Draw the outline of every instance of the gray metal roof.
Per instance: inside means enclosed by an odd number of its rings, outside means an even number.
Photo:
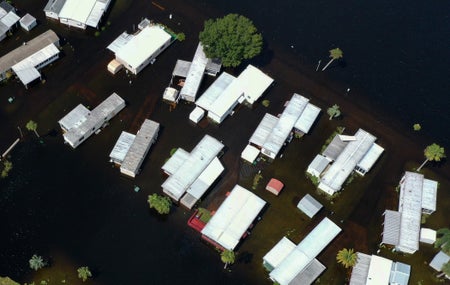
[[[304,212],[307,216],[311,218],[323,207],[322,204],[315,199],[309,194],[306,194],[299,202],[297,205],[297,208]]]
[[[198,45],[191,64],[184,84],[179,94],[184,98],[195,100],[196,95],[200,86],[200,84],[204,75],[205,70],[208,60],[203,50],[203,47],[200,42]]]
[[[16,11],[14,7],[9,3],[7,1],[4,1],[0,2],[0,9],[4,10],[7,13],[11,11]]]
[[[216,101],[231,82],[235,79],[235,77],[226,72],[223,72],[208,88],[199,98],[195,103],[198,106],[206,110],[209,110],[210,106]]]
[[[429,264],[429,266],[436,270],[437,271],[441,271],[443,265],[450,261],[450,256],[445,253],[442,250],[437,253]]]
[[[32,24],[32,23],[36,21],[36,18],[31,15],[28,12],[27,14],[23,16],[20,20],[20,24],[24,26],[28,26]]]
[[[261,147],[264,143],[272,131],[274,127],[277,123],[279,119],[279,118],[275,116],[268,113],[266,113],[249,140],[249,142],[257,146]]]
[[[403,285],[408,285],[410,275],[411,271],[411,266],[407,264],[400,262],[394,262],[392,268],[390,278],[390,284]]]
[[[122,132],[113,148],[113,149],[109,155],[112,160],[117,163],[122,163],[132,144],[136,136],[136,135],[123,131]]]
[[[74,127],[78,127],[86,118],[90,111],[83,105],[79,104],[72,110],[61,119],[58,122],[64,130],[68,130]]]
[[[122,163],[121,168],[121,172],[129,175],[134,177],[137,173],[149,149],[156,139],[159,130],[160,124],[156,122],[151,120],[145,119],[133,142]]]
[[[0,19],[0,23],[1,22],[7,26],[9,28],[13,27],[20,19],[20,18],[14,11],[10,11],[4,16]]]
[[[296,122],[294,126],[294,128],[302,132],[303,133],[307,134],[317,118],[321,110],[320,108],[310,103],[308,103],[305,108]]]
[[[0,74],[10,69],[14,65],[19,62],[42,49],[51,44],[56,44],[54,45],[59,46],[59,39],[55,32],[49,30],[31,40],[24,45],[22,45],[19,47],[0,58]]]
[[[368,276],[371,259],[371,256],[360,252],[357,252],[357,261],[355,265],[353,266],[349,285],[366,285],[367,277]]]
[[[49,0],[45,7],[44,8],[44,12],[50,12],[58,14],[62,9],[66,1],[67,0]]]
[[[189,61],[182,60],[178,59],[172,73],[173,76],[177,76],[186,78],[188,74],[188,72],[190,68],[191,62]]]
[[[331,142],[326,148],[323,152],[322,154],[332,160],[336,160],[339,155],[348,143],[349,142],[342,141],[339,136],[340,135],[336,135]]]
[[[383,234],[382,243],[396,246],[399,244],[400,236],[400,227],[401,213],[397,211],[387,210],[386,209],[384,213]]]
[[[289,282],[289,285],[309,285],[313,283],[322,273],[326,268],[323,264],[320,263],[317,259],[313,259],[297,276],[295,276],[293,280]]]

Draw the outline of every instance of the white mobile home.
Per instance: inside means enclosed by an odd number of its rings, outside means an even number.
[[[422,174],[406,171],[400,182],[400,194],[398,211],[386,210],[384,214],[384,226],[382,243],[393,245],[399,251],[412,254],[419,249],[421,217],[425,205],[430,208],[436,208],[436,191],[429,192],[425,195],[431,195],[424,200],[424,186],[426,180]]]
[[[189,69],[185,82],[180,92],[181,98],[185,100],[190,102],[194,102],[201,82],[203,78],[208,60],[203,50],[203,46],[200,42],[198,45]]]
[[[112,0],[50,0],[44,8],[45,16],[58,20],[62,23],[69,26],[84,29],[88,26],[95,28],[98,28],[99,23],[103,15],[107,10],[111,1]]]
[[[125,102],[120,96],[115,93],[113,93],[95,108],[85,116],[85,118],[80,119],[81,123],[77,124],[73,127],[67,130],[63,135],[65,142],[69,144],[71,147],[75,148],[83,142],[94,133],[99,129],[125,107]],[[66,120],[63,118],[60,122],[60,126],[62,120]]]
[[[220,206],[201,232],[203,236],[210,240],[221,247],[228,250],[233,250],[237,246],[241,239],[264,207],[266,202],[250,191],[236,184],[230,193]]]
[[[157,56],[169,46],[173,42],[173,38],[169,33],[165,31],[163,27],[157,24],[153,24],[145,27],[136,34],[131,35],[125,33],[120,35],[108,48],[115,53],[116,60],[122,64],[127,69],[134,74],[136,74],[143,70],[146,66],[155,60]]]
[[[271,271],[269,275],[272,280],[279,283],[280,285],[299,284],[312,284],[325,269],[325,268],[316,258],[333,239],[340,233],[341,229],[333,222],[329,218],[325,218],[288,254],[284,254],[285,258]]]
[[[8,73],[10,72],[16,74],[25,86],[34,80],[40,77],[39,69],[40,69],[59,58],[59,38],[52,30],[48,30],[25,44],[19,47],[0,58],[0,81],[6,79]]]
[[[163,192],[175,201],[179,201],[186,192],[194,184],[213,161],[223,148],[223,144],[214,138],[206,134],[199,143],[194,148],[190,154],[179,148],[172,157],[164,164],[162,168],[166,173],[170,175],[162,184]],[[218,177],[217,175],[214,179]]]

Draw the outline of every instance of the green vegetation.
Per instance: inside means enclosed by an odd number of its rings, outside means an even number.
[[[425,164],[429,161],[440,161],[441,159],[446,157],[444,148],[440,146],[435,143],[433,143],[433,144],[426,147],[424,151],[424,154],[426,158],[424,162],[420,166],[417,170],[419,172]]]
[[[178,33],[176,37],[180,42],[185,40],[186,38],[185,34],[181,32],[182,33]]]
[[[100,31],[97,31],[94,33],[95,37],[99,37],[100,35]]]
[[[0,284],[3,285],[20,285],[20,284],[14,281],[8,277],[0,277]]]
[[[346,268],[348,268],[353,267],[356,263],[357,259],[357,255],[354,251],[354,249],[348,249],[344,248],[339,251],[338,252],[336,258],[337,262],[341,264]]]
[[[325,142],[321,149],[321,152],[319,153],[323,153],[328,146],[332,141],[337,134],[342,134],[344,132],[345,128],[340,126],[338,126],[334,132],[332,134]]]
[[[229,250],[224,250],[221,254],[221,259],[224,264],[224,268],[226,268],[228,264],[233,264],[235,261],[235,253],[233,251]]]
[[[205,54],[210,58],[220,58],[224,67],[238,67],[244,59],[249,59],[254,57],[261,53],[263,41],[261,35],[253,24],[252,21],[245,17],[237,14],[229,14],[224,17],[216,19],[210,19],[204,22],[204,30],[199,33],[199,38],[203,45]]]
[[[323,72],[334,60],[339,59],[343,57],[343,53],[341,49],[337,48],[329,50],[330,54],[329,56],[331,59],[325,66],[322,70]]]
[[[3,164],[4,166],[0,176],[2,178],[6,178],[8,176],[9,172],[12,168],[12,163],[10,161],[6,160],[4,160]]]
[[[176,152],[178,148],[172,148],[170,151],[170,156],[171,156]]]
[[[84,283],[88,278],[92,277],[92,273],[91,272],[87,266],[84,266],[77,269],[79,279],[80,278]]]
[[[413,125],[414,132],[415,131],[420,131],[421,129],[421,125],[417,123]]]
[[[155,193],[153,194],[148,196],[148,201],[150,208],[154,208],[159,214],[169,214],[172,203],[169,197],[159,195]]]
[[[314,186],[318,187],[319,183],[320,183],[320,179],[317,177],[307,172],[305,172],[306,177],[312,182]]]
[[[269,108],[270,102],[269,100],[268,100],[263,100],[262,103],[263,106],[267,108],[268,106]]]
[[[42,257],[35,254],[34,254],[29,261],[29,264],[30,268],[36,271],[44,267],[45,267],[46,263],[44,261]]]
[[[449,261],[443,265],[441,269],[441,270],[445,275],[450,276],[450,261]]]
[[[340,116],[341,114],[340,107],[336,104],[333,105],[333,106],[327,109],[327,112],[330,117],[329,118],[330,121],[332,118],[336,118]]]
[[[437,248],[442,248],[442,251],[450,255],[450,229],[448,228],[442,228],[437,230],[437,238],[434,244],[434,247]]]
[[[254,190],[256,190],[256,188],[261,178],[262,179],[263,177],[261,173],[258,173],[254,176],[252,188]]]
[[[34,132],[38,138],[39,136],[39,134],[37,132],[37,128],[38,124],[35,121],[31,120],[29,121],[28,121],[26,125],[26,129],[30,131],[34,131]]]
[[[210,220],[212,216],[210,211],[204,208],[198,208],[198,214],[199,218],[202,222],[206,223]]]

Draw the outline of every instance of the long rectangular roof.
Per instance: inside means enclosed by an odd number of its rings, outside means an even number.
[[[382,243],[396,246],[399,244],[400,234],[400,229],[401,213],[397,211],[387,210],[384,213],[383,234]]]
[[[277,123],[279,119],[279,118],[275,116],[268,113],[266,113],[263,118],[260,122],[252,135],[249,140],[249,142],[257,146],[262,147],[264,143]]]
[[[124,159],[120,168],[122,172],[131,173],[137,173],[146,155],[152,144],[156,138],[159,130],[160,124],[156,122],[151,120],[145,119],[132,144]]]
[[[122,163],[130,148],[136,136],[136,135],[123,131],[122,131],[120,136],[119,137],[110,154],[110,158],[117,162]]]
[[[422,208],[425,209],[429,210],[434,211],[436,210],[437,196],[437,189],[438,185],[437,181],[432,180],[428,179],[424,179],[423,181],[422,202]]]
[[[321,110],[320,108],[310,103],[308,103],[293,127],[304,133],[308,133],[313,124],[317,118]]]
[[[165,43],[171,39],[171,35],[166,32],[161,26],[157,25],[152,25],[146,27],[122,46],[116,53],[116,57],[121,59],[134,68],[136,68],[139,66],[152,55],[160,49]]]
[[[45,7],[44,8],[44,12],[52,12],[58,14],[59,14],[62,8],[64,7],[66,0],[49,0]]]
[[[200,199],[206,191],[214,182],[220,175],[223,171],[225,169],[217,157],[215,157],[211,162],[200,175],[192,184],[186,192],[188,193],[197,199]]]
[[[293,128],[306,106],[309,100],[301,95],[294,93],[292,97],[286,106],[284,110],[276,124],[267,138],[262,147],[267,150],[276,156],[280,150]]]
[[[270,266],[274,268],[278,266],[282,261],[284,259],[289,255],[291,251],[295,249],[296,245],[286,237],[283,237],[263,258],[264,262],[268,263]]]
[[[208,88],[199,98],[195,103],[198,106],[206,110],[209,110],[210,106],[218,99],[226,88],[230,85],[233,80],[235,80],[235,77],[230,74],[226,72],[223,72]]]
[[[341,230],[336,224],[326,217],[296,246],[296,247],[270,274],[271,279],[276,281],[282,285],[286,285],[290,283],[319,253],[338,235]]]
[[[92,8],[92,9],[86,21],[86,25],[90,26],[95,28],[98,27],[98,23],[100,22],[101,18],[109,6],[110,0],[97,0]]]
[[[40,77],[40,73],[38,71],[35,67],[60,53],[60,51],[54,44],[50,44],[12,66],[13,70],[22,82],[25,85]]]
[[[61,18],[69,19],[82,23],[86,23],[87,20],[96,2],[96,0],[66,0],[66,1],[59,14],[60,19]]]
[[[371,255],[366,254],[359,252],[357,252],[357,260],[355,265],[353,266],[350,279],[349,285],[366,285],[367,278],[369,270],[371,259]]]
[[[169,175],[171,175],[175,173],[183,164],[189,157],[190,153],[181,148],[177,148],[170,158],[166,161],[162,167],[162,170]]]
[[[68,130],[74,127],[78,127],[83,121],[85,121],[90,111],[83,105],[82,104],[78,104],[74,109],[67,114],[61,119],[58,122],[61,126],[63,129]]]
[[[115,93],[113,93],[96,107],[89,113],[86,120],[81,123],[78,127],[72,128],[64,134],[65,139],[70,142],[75,143],[89,131],[101,122],[105,120],[105,118],[109,116],[120,108],[121,109],[125,106],[125,102],[120,96]]]
[[[304,285],[313,284],[314,282],[326,268],[323,264],[320,263],[317,259],[313,259],[300,273],[295,276],[293,280],[288,284],[291,285]]]
[[[339,191],[347,178],[364,156],[372,146],[376,139],[373,135],[360,128],[355,135],[356,140],[348,143],[335,161],[324,175],[318,187],[323,190],[325,188],[334,192]]]
[[[399,212],[401,213],[400,230],[400,238],[398,248],[405,252],[415,252],[419,247],[419,239],[421,222],[422,204],[422,193],[424,176],[418,173],[406,171],[405,174],[400,183]]]
[[[16,24],[20,19],[20,17],[13,11],[9,11],[6,15],[1,18],[0,21],[4,24],[9,28],[10,28]]]
[[[192,61],[184,84],[180,92],[182,97],[186,96],[190,97],[195,98],[201,83],[205,70],[208,60],[203,50],[203,46],[200,42],[198,45]]]
[[[374,285],[389,284],[389,281],[391,272],[392,264],[392,260],[382,257],[376,255],[372,255],[368,272],[367,280],[366,285]]]
[[[0,58],[0,74],[10,69],[12,66],[51,44],[59,43],[59,39],[55,32],[49,30],[45,32],[34,38],[25,44],[20,46],[14,50],[5,55]]]
[[[374,142],[368,151],[357,165],[357,170],[358,168],[363,171],[362,172],[360,171],[361,175],[369,171],[384,151],[384,148],[375,143]]]
[[[226,249],[233,250],[237,245],[246,231],[266,204],[266,202],[250,191],[238,185],[236,185],[206,225],[201,232],[204,235],[221,245]]]
[[[224,145],[216,139],[206,134],[198,144],[197,144],[188,157],[176,171],[175,173],[166,179],[162,186],[164,193],[165,193],[175,200],[178,201],[187,190],[203,171],[218,154],[223,149]]]

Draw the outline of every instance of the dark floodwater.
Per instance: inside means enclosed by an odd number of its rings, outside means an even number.
[[[0,239],[0,276],[8,275],[21,281],[31,281],[27,261],[32,254],[37,253],[51,258],[52,252],[63,251],[73,266],[89,265],[97,274],[96,283],[101,284],[259,284],[267,282],[265,272],[247,272],[247,266],[236,266],[231,275],[223,270],[218,254],[200,241],[197,234],[186,227],[187,212],[177,207],[166,220],[156,216],[147,208],[146,195],[159,191],[163,178],[159,169],[173,147],[182,147],[189,151],[206,132],[224,141],[227,151],[223,158],[227,170],[217,187],[204,201],[205,205],[213,201],[213,197],[238,181],[239,153],[264,112],[278,113],[283,102],[293,91],[277,85],[270,94],[271,108],[239,112],[219,128],[213,126],[195,127],[186,122],[191,107],[182,105],[171,113],[160,100],[161,92],[167,84],[176,58],[191,59],[196,46],[196,41],[176,43],[160,56],[154,65],[146,69],[137,77],[127,77],[123,72],[114,77],[105,72],[107,62],[113,57],[104,47],[126,28],[129,32],[141,17],[151,17],[187,34],[188,40],[196,37],[206,14],[217,16],[230,12],[242,13],[252,19],[266,38],[268,50],[294,54],[300,68],[308,69],[311,74],[318,60],[326,61],[329,49],[338,46],[344,51],[344,61],[327,69],[328,78],[337,83],[331,86],[344,90],[349,87],[356,103],[368,103],[388,117],[396,118],[392,123],[408,128],[417,122],[422,124],[424,133],[440,144],[448,144],[448,134],[440,126],[449,124],[448,73],[449,20],[447,3],[443,1],[434,3],[387,1],[373,3],[328,1],[260,1],[256,6],[254,1],[186,1],[158,2],[167,9],[161,11],[148,1],[115,0],[108,19],[112,24],[96,39],[91,31],[83,32],[71,30],[46,20],[42,13],[43,3],[16,3],[20,8],[38,17],[40,25],[29,35],[19,31],[12,39],[1,43],[0,54],[50,27],[69,43],[64,46],[64,57],[43,72],[48,81],[26,90],[17,82],[0,87],[0,95],[17,96],[14,105],[2,105],[0,118],[7,123],[1,125],[2,151],[15,136],[17,124],[23,126],[31,117],[39,122],[38,131],[44,136],[42,144],[30,135],[13,152],[14,169],[10,179],[0,181],[0,216],[2,228]],[[56,121],[80,102],[94,106],[113,91],[127,99],[127,108],[99,135],[88,140],[75,151],[64,145],[60,134],[53,136],[51,131],[57,129]],[[158,142],[151,150],[141,173],[135,181],[120,177],[118,170],[110,167],[107,157],[122,129],[135,132],[143,119],[149,117],[163,124]],[[315,132],[310,141],[302,144],[303,151],[292,167],[303,167],[318,149],[313,141],[323,141],[334,128],[327,124],[325,129]],[[299,174],[292,174],[281,168],[273,172],[298,180]],[[267,53],[255,62],[261,65],[270,61],[273,54]],[[138,193],[132,191],[133,185],[139,185],[143,190]],[[254,269],[262,260],[250,260]],[[173,21],[169,21],[168,13],[174,13]],[[198,18],[189,17],[200,11]]]
[[[450,125],[449,73],[450,59],[450,4],[446,1],[436,1],[432,3],[417,0],[409,1],[404,0],[396,1],[383,0],[377,1],[300,0],[268,1],[229,1],[213,0],[207,2],[219,7],[225,13],[232,12],[241,13],[250,17],[260,29],[270,45],[282,47],[298,56],[297,61],[315,68],[318,60],[322,60],[322,67],[328,59],[328,50],[337,46],[343,50],[344,56],[340,64],[336,64],[327,70],[331,78],[345,84],[340,92],[344,94],[347,87],[355,91],[350,93],[356,101],[360,101],[359,96],[364,96],[371,108],[382,110],[385,115],[397,119],[400,126],[412,129],[413,123],[421,123],[423,132],[432,140],[446,146],[450,146],[450,135],[446,126]]]

